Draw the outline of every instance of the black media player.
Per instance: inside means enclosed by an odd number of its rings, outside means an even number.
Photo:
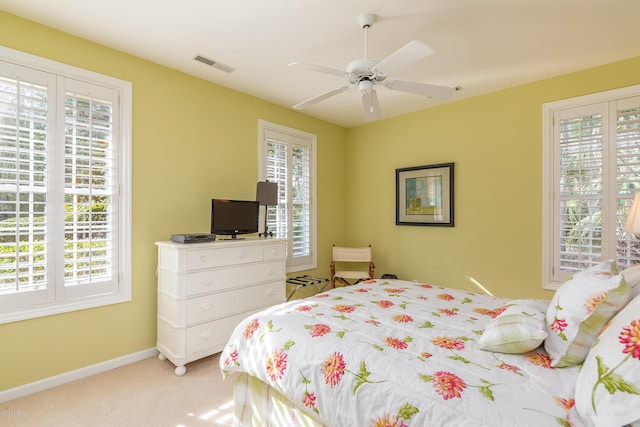
[[[171,234],[171,241],[175,243],[179,243],[183,244],[194,243],[211,242],[216,240],[216,234]]]

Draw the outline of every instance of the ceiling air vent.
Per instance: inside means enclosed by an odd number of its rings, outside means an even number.
[[[213,60],[208,58],[201,55],[196,55],[193,59],[207,65],[228,73],[234,72],[236,69],[228,65]]]

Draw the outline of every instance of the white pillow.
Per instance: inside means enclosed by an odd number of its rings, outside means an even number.
[[[582,363],[587,355],[591,346],[606,324],[618,311],[622,309],[631,298],[631,291],[624,278],[618,271],[615,261],[609,260],[584,271],[577,273],[563,284],[556,292],[548,308],[546,318],[546,331],[548,336],[544,343],[545,349],[551,358],[551,367],[561,367],[574,365]]]
[[[540,300],[514,300],[507,304],[506,309],[498,316],[490,321],[477,343],[478,347],[483,350],[504,353],[525,353],[539,347],[547,336],[545,329],[545,318],[548,302]]]
[[[640,424],[640,297],[636,297],[611,320],[591,348],[579,374],[576,386],[575,406],[580,418],[597,427],[620,426],[636,422]]]
[[[627,283],[630,288],[631,288],[633,297],[640,295],[640,264],[633,266],[628,268],[622,271],[622,275],[624,276]]]

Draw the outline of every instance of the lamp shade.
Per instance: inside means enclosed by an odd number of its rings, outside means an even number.
[[[636,234],[640,234],[640,191],[635,196],[632,206],[627,217],[626,223],[623,230],[628,233]]]
[[[261,181],[257,183],[256,199],[260,205],[278,205],[278,184],[275,182]]]

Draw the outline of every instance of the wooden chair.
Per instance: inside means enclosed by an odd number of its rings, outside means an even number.
[[[371,246],[354,248],[350,247],[340,247],[333,245],[333,258],[330,264],[330,287],[334,289],[336,281],[345,286],[352,285],[364,280],[373,279],[375,266],[372,260],[372,255]],[[336,266],[343,268],[346,263],[352,263],[353,268],[362,267],[366,262],[368,269],[364,270],[363,269],[343,270],[336,271]]]

